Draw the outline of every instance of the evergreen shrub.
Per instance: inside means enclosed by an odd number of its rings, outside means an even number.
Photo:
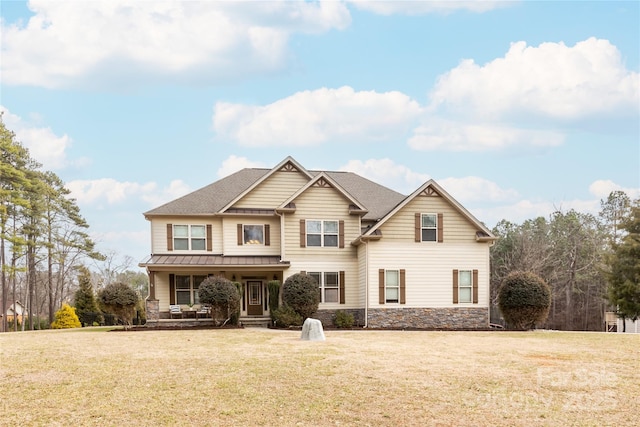
[[[295,312],[301,316],[303,320],[312,316],[318,309],[320,298],[318,284],[311,276],[305,274],[297,273],[286,279],[282,287],[282,299],[284,304],[292,308]]]
[[[60,309],[55,313],[55,318],[51,325],[51,329],[57,329],[78,328],[82,327],[74,308],[69,305],[64,303]]]
[[[303,322],[303,318],[291,307],[286,305],[283,305],[273,311],[273,317],[275,326],[279,328],[287,328],[291,326],[301,326]]]
[[[334,319],[334,323],[336,327],[341,328],[350,328],[354,326],[355,320],[353,314],[342,310],[338,310],[335,315]]]
[[[530,272],[513,272],[506,276],[501,285],[498,292],[498,306],[506,322],[508,327],[520,330],[526,330],[533,329],[537,323],[541,323],[545,321],[548,315],[551,303],[551,290],[547,283],[540,277]]]
[[[199,286],[199,302],[210,306],[212,319],[218,326],[222,326],[234,320],[237,324],[238,318],[237,312],[239,306],[241,295],[237,285],[222,276],[213,276],[205,279]]]

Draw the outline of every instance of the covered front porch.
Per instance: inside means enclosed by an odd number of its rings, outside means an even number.
[[[268,282],[276,280],[282,283],[285,270],[289,267],[288,263],[280,261],[280,257],[270,256],[250,256],[246,257],[236,256],[227,257],[218,255],[189,256],[185,255],[155,255],[139,265],[146,267],[149,275],[149,295],[146,300],[147,318],[147,326],[211,326],[213,322],[200,301],[198,295],[198,287],[206,277],[219,275],[239,285],[241,290],[240,311],[240,323],[245,326],[268,326],[270,319]]]

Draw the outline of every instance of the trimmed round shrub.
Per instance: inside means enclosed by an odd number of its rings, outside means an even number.
[[[64,303],[60,309],[55,313],[55,320],[51,323],[51,328],[54,329],[81,328],[82,326],[76,313],[74,308],[65,303]]]
[[[235,283],[222,276],[213,276],[205,279],[199,286],[199,299],[200,303],[211,306],[211,316],[216,325],[221,326],[234,321],[237,323],[237,313],[241,297],[238,287]]]
[[[317,311],[320,297],[319,290],[319,286],[315,279],[306,274],[296,273],[286,279],[282,287],[282,299],[284,304],[290,307],[301,316],[303,320],[312,316]]]
[[[551,303],[551,290],[547,283],[540,277],[530,272],[513,272],[506,276],[501,285],[498,292],[498,306],[508,326],[513,329],[524,330],[533,329],[537,323],[541,323],[545,321],[548,315]]]
[[[107,285],[98,293],[98,299],[104,310],[108,313],[115,315],[124,325],[126,329],[132,325],[132,320],[135,315],[135,308],[138,302],[139,298],[138,294],[128,285],[122,282],[115,282]]]

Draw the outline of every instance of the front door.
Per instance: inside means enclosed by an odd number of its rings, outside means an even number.
[[[247,281],[247,299],[248,303],[247,308],[247,315],[263,315],[263,294],[262,290],[263,286],[261,281]]]

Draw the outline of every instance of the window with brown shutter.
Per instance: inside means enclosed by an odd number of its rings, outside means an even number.
[[[478,270],[474,268],[473,273],[473,303],[476,304],[478,303]]]
[[[453,304],[458,304],[458,273],[459,273],[457,269],[453,269]]]
[[[170,305],[174,305],[175,303],[175,275],[173,274],[169,274],[170,301]]]
[[[406,270],[402,269],[400,271],[400,304],[405,304],[406,302]]]
[[[171,224],[167,224],[166,231],[167,229],[167,250],[169,251],[173,251],[173,225]]]
[[[270,246],[270,225],[268,224],[264,224],[264,245],[266,246]]]

